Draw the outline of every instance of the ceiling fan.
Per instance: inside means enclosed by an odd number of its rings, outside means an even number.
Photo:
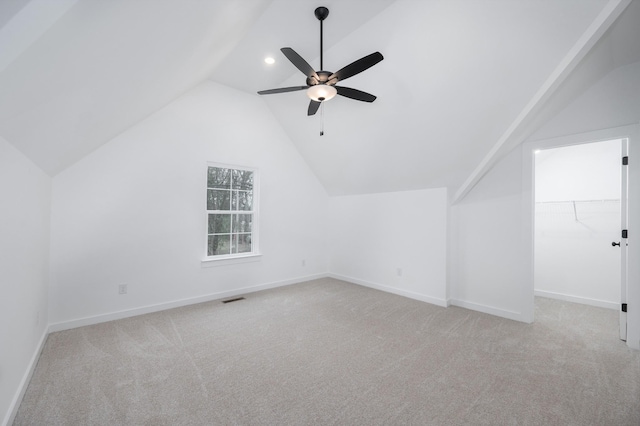
[[[323,22],[327,17],[330,11],[325,7],[317,7],[314,13],[316,17],[320,22],[320,70],[316,71],[298,54],[290,47],[281,48],[282,53],[307,77],[305,86],[297,86],[258,91],[259,95],[275,94],[303,90],[307,90],[307,94],[310,99],[307,115],[310,116],[315,114],[322,103],[331,99],[337,94],[349,98],[366,102],[374,102],[376,96],[356,89],[335,85],[339,82],[366,70],[384,59],[382,53],[376,52],[357,60],[335,72],[322,70],[323,66]]]

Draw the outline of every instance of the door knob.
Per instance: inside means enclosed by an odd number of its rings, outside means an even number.
[[[613,247],[618,246],[620,246],[620,242],[612,242],[611,244]]]

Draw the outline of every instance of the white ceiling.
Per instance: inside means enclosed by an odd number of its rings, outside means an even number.
[[[557,90],[543,112],[536,117],[537,129],[531,139],[543,139],[565,134],[569,132],[582,132],[601,129],[604,122],[609,127],[626,125],[637,122],[640,118],[640,45],[640,1],[633,1],[605,35],[599,40],[572,74],[570,79]],[[588,104],[594,106],[587,111],[581,108],[567,108],[572,103]]]
[[[261,97],[330,194],[337,195],[447,186],[454,190],[464,182],[545,83],[600,14],[616,0],[323,0],[331,12],[324,25],[324,68],[332,71],[377,50],[386,57],[381,63],[341,84],[378,95],[373,104],[337,97],[324,105],[324,136],[319,136],[323,116],[306,117],[307,99],[303,91]],[[258,97],[256,90],[304,84],[304,76],[278,51],[282,47],[292,47],[314,67],[319,68],[319,24],[312,12],[320,4],[307,0],[3,0],[0,5],[0,46],[12,47],[0,62],[0,134],[52,176],[208,78]],[[637,20],[631,22],[607,39],[613,47],[606,59],[606,70],[640,60]],[[556,110],[585,88],[580,83],[556,100]],[[277,63],[269,68],[262,59],[271,54]],[[581,82],[593,84],[592,79],[582,77]]]
[[[3,0],[0,4],[0,28],[4,27],[15,15],[29,3],[29,0]]]
[[[15,146],[49,174],[54,175],[203,81],[207,79],[223,59],[236,45],[269,4],[266,0],[219,1],[179,0],[32,0],[44,17],[33,13],[28,4],[13,17],[0,31],[0,45],[14,34],[3,31],[18,19],[28,34],[42,32],[38,39],[22,49],[0,74],[0,135]],[[53,23],[43,22],[53,5],[66,4],[70,7]],[[11,39],[15,43],[21,43],[21,39]],[[23,18],[23,11],[30,19]]]

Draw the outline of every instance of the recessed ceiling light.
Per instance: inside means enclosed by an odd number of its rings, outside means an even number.
[[[264,60],[265,63],[271,65],[275,63],[275,59],[272,57],[266,57]]]

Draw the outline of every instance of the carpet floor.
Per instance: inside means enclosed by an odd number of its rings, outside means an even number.
[[[328,278],[245,295],[247,299],[225,304],[215,301],[50,334],[13,425],[537,425],[640,425],[640,352],[631,350],[617,338],[617,311],[537,298],[535,323],[528,325],[455,307],[444,308]]]

